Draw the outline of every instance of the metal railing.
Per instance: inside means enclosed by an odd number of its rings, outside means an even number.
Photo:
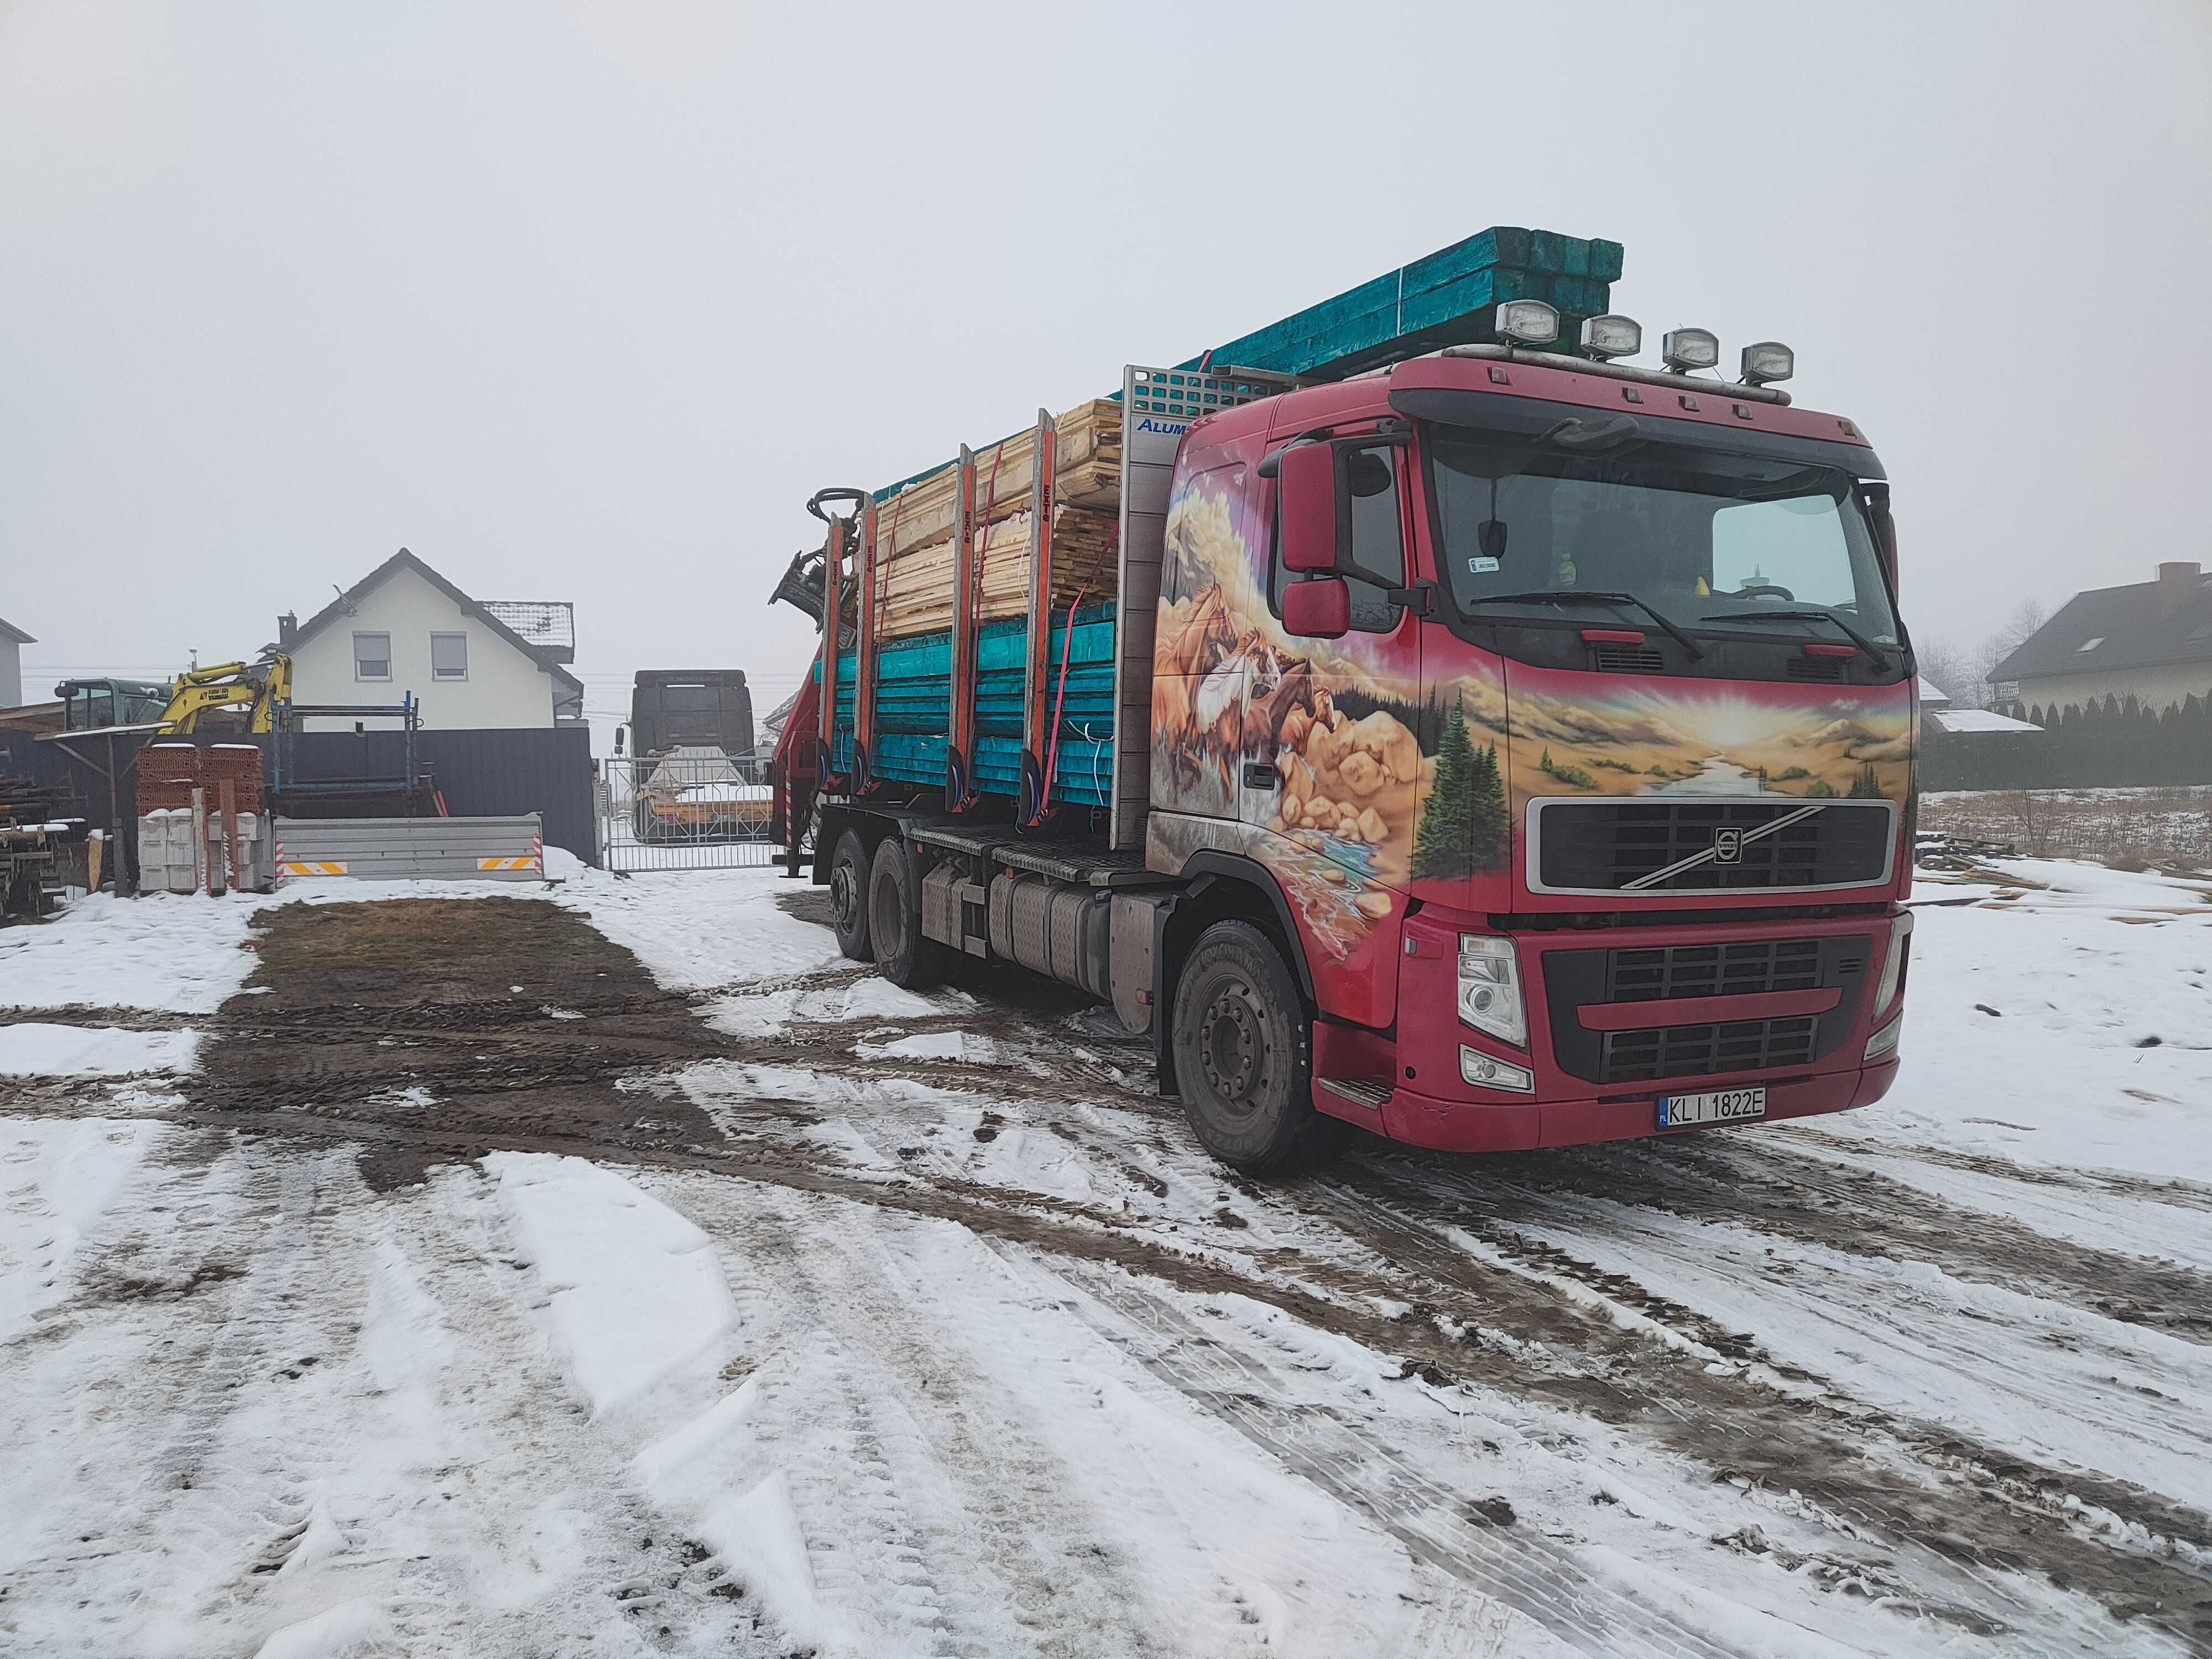
[[[765,757],[730,757],[715,750],[679,750],[666,755],[615,757],[595,762],[599,838],[603,867],[624,872],[760,866],[769,865],[778,848],[769,834],[772,802]]]

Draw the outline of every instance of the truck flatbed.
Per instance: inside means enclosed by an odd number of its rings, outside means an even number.
[[[913,841],[951,853],[962,854],[1073,885],[1101,889],[1162,885],[1174,879],[1147,870],[1142,848],[1112,850],[1099,838],[1055,838],[1021,834],[1012,825],[988,826],[948,821],[916,821],[907,830]]]

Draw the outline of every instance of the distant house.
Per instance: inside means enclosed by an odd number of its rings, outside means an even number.
[[[0,618],[0,708],[11,708],[23,704],[21,672],[21,646],[36,641],[33,636]]]
[[[2130,697],[2154,710],[2212,693],[2212,585],[2196,562],[2160,562],[2154,581],[2081,592],[1990,672],[1990,679],[1998,702],[2050,708]]]
[[[292,656],[295,703],[395,704],[410,692],[419,702],[423,726],[441,730],[544,727],[582,718],[583,687],[567,667],[574,656],[573,608],[565,602],[478,602],[404,548],[303,624],[290,614],[279,618],[276,647]],[[341,730],[350,721],[309,719],[307,726]]]
[[[1942,732],[1964,734],[2038,732],[2042,728],[1992,710],[1953,708],[1951,696],[1923,677],[1917,682],[1923,726]]]

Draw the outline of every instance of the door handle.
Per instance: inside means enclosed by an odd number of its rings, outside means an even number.
[[[1243,785],[1248,788],[1272,791],[1279,787],[1280,780],[1277,769],[1271,763],[1247,762],[1243,768]]]

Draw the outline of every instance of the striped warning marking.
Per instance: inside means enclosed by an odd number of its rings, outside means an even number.
[[[348,865],[343,861],[325,860],[321,861],[293,861],[282,863],[279,867],[283,874],[301,876],[318,875],[343,875],[348,873]]]
[[[526,870],[534,868],[537,861],[529,856],[479,858],[477,866],[483,871]]]

